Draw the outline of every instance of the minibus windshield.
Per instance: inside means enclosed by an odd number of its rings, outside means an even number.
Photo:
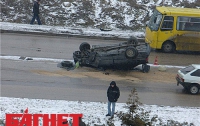
[[[160,23],[162,19],[162,14],[156,10],[154,10],[154,12],[150,19],[150,20],[147,26],[151,29],[149,30],[156,31],[159,29]]]

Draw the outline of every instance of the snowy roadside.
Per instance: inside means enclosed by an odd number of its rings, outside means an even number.
[[[20,113],[21,110],[25,110],[28,106],[29,110],[29,113],[83,113],[83,120],[86,124],[90,124],[91,126],[95,124],[105,124],[106,117],[105,117],[107,110],[107,104],[105,103],[93,102],[71,101],[56,100],[38,99],[17,98],[1,97],[0,100],[0,106],[1,110],[0,119],[5,119],[5,113]],[[135,36],[140,37],[144,36],[144,32],[122,31],[114,30],[107,32],[101,31],[98,29],[87,28],[87,29],[80,28],[58,27],[44,26],[12,23],[0,22],[0,26],[1,30],[28,32],[42,33],[61,34],[91,36],[112,37],[127,38],[131,36]],[[200,107],[184,107],[178,106],[174,107],[170,106],[145,105],[144,105],[140,106],[146,110],[144,111],[150,111],[150,115],[153,116],[157,115],[167,126],[167,120],[173,120],[181,123],[185,122],[192,123],[196,126],[200,126]],[[125,103],[118,103],[116,107],[116,111],[121,111],[126,112]],[[113,121],[116,126],[121,126],[120,121],[115,117]],[[0,59],[12,58],[12,57],[0,56]],[[53,60],[51,59],[44,59],[32,58],[35,60]],[[20,57],[15,57],[14,59],[18,60]],[[59,61],[63,59],[57,59]],[[174,67],[173,65],[168,67]],[[184,66],[180,66],[180,68],[182,67]]]
[[[57,26],[36,25],[24,24],[12,23],[4,22],[0,22],[0,30],[6,32],[6,31],[15,32],[29,33],[42,34],[53,34],[60,35],[73,36],[92,37],[100,37],[106,39],[106,38],[113,39],[126,39],[130,37],[130,36],[134,36],[138,38],[139,39],[143,39],[144,37],[144,31],[132,31],[130,30],[124,31],[116,29],[114,29],[110,31],[101,31],[100,29],[86,28],[73,27]]]
[[[82,113],[83,115],[83,121],[91,126],[95,124],[101,125],[106,124],[105,120],[107,120],[105,116],[107,113],[107,105],[106,103],[98,102],[92,102],[72,101],[56,100],[38,99],[16,98],[1,97],[1,101],[0,104],[1,108],[1,112],[0,119],[5,119],[5,114],[8,113],[19,113],[27,108],[28,108],[29,112],[29,113],[34,114],[44,113],[49,114],[56,114],[61,113],[65,114],[74,113]],[[173,120],[179,122],[179,123],[188,122],[188,126],[192,122],[195,126],[199,126],[200,122],[200,107],[179,107],[177,106],[175,107],[167,106],[147,105],[143,105],[139,107],[143,108],[146,111],[150,111],[150,117],[156,116],[161,119],[163,123],[167,125],[168,121]],[[117,103],[116,106],[116,111],[121,111],[125,112],[127,111],[126,104],[124,103]],[[113,122],[115,126],[119,126],[122,124],[116,116],[113,120]],[[155,124],[159,125],[159,120]]]

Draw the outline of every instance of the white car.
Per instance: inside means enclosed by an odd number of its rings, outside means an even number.
[[[176,77],[177,83],[177,85],[181,84],[184,88],[192,94],[198,94],[200,89],[200,64],[193,64],[191,65],[186,67],[182,69],[178,70],[178,73]]]

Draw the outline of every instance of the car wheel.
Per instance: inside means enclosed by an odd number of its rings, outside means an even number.
[[[82,51],[90,50],[90,44],[86,43],[88,42],[84,42],[82,43],[81,44],[79,48],[81,52]]]
[[[150,66],[146,64],[142,64],[142,72],[144,73],[148,73],[150,70]]]
[[[166,53],[170,53],[175,51],[175,44],[174,46],[173,42],[168,41],[166,42],[162,45],[162,51]]]
[[[199,93],[199,90],[198,85],[194,84],[192,84],[189,89],[189,92],[194,95]]]
[[[138,41],[137,38],[133,37],[130,37],[128,40],[128,44],[134,44],[132,45],[137,46],[138,45]]]
[[[61,63],[62,67],[73,67],[73,62],[69,61],[62,61]]]
[[[137,57],[138,53],[137,49],[133,47],[128,47],[125,52],[125,56],[128,58],[133,58]]]

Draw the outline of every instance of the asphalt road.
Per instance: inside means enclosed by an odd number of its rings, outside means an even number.
[[[133,88],[136,88],[140,101],[145,104],[169,105],[172,106],[194,106],[199,107],[200,94],[198,95],[191,95],[184,91],[181,86],[176,86],[176,82],[174,78],[178,69],[174,68],[170,68],[165,72],[159,72],[157,68],[151,68],[150,73],[143,73],[137,70],[131,71],[121,71],[113,70],[101,71],[97,69],[84,67],[68,71],[65,69],[57,67],[58,62],[48,61],[21,60],[1,59],[1,97],[14,97],[48,99],[54,99],[79,101],[92,101],[107,102],[106,91],[111,81],[115,80],[121,91],[121,95],[118,102],[126,102],[130,93]],[[26,34],[27,35],[19,34],[15,34],[1,33],[1,56],[19,56],[30,57],[45,58],[60,59],[73,60],[72,55],[73,51],[79,50],[79,45],[83,42],[87,42],[92,45],[117,43],[122,41],[79,38],[72,38],[57,36],[45,36]],[[182,52],[174,54],[168,54],[157,52],[152,52],[149,58],[149,62],[153,63],[157,55],[158,59],[158,64],[184,66],[194,63],[200,64],[200,54]],[[109,75],[105,74],[106,71]]]

